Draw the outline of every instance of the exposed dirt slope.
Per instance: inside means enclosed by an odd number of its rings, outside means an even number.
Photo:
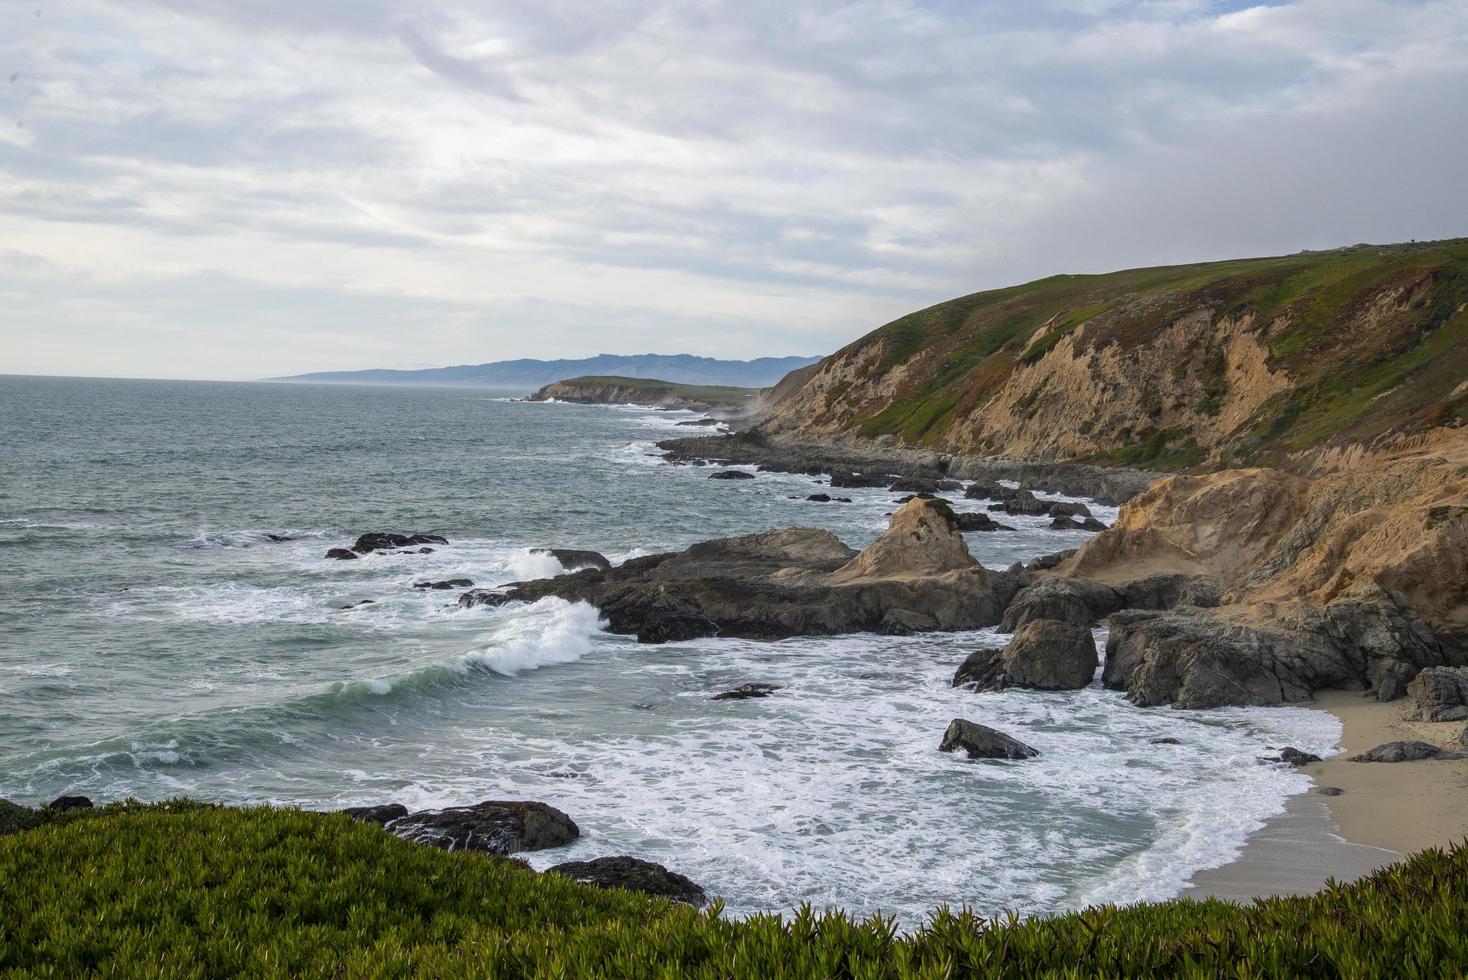
[[[1089,541],[1061,572],[1098,581],[1126,581],[1162,570],[1213,576],[1225,587],[1224,606],[1242,606],[1270,619],[1289,615],[1289,610],[1349,600],[1387,599],[1407,605],[1425,620],[1449,627],[1468,625],[1468,430],[1439,429],[1425,435],[1405,437],[1373,453],[1351,455],[1347,466],[1312,477],[1293,476],[1276,470],[1231,470],[1205,476],[1178,476],[1163,480],[1125,505],[1114,527]]]

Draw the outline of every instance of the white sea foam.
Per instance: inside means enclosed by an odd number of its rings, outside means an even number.
[[[498,636],[491,644],[465,658],[465,663],[484,666],[504,676],[513,676],[523,671],[579,660],[593,649],[593,637],[604,628],[600,613],[587,602],[571,602],[554,597],[542,599],[523,608],[507,610]]]

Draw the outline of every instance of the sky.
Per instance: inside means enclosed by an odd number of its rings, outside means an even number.
[[[656,352],[729,357],[828,353],[901,314],[962,294],[1051,275],[1468,234],[1468,1],[1304,0],[1266,5],[1202,0],[878,0],[849,3],[790,0],[504,0],[449,0],[425,6],[388,0],[5,0],[0,22],[0,373],[244,379],[310,371]]]

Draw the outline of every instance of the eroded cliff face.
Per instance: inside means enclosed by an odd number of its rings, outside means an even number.
[[[1437,429],[1427,435],[1403,438],[1375,452],[1351,454],[1348,465],[1308,478],[1271,470],[1231,470],[1205,476],[1176,476],[1162,481],[1124,506],[1114,527],[1094,538],[1061,570],[1063,574],[1102,582],[1131,580],[1160,570],[1212,576],[1226,590],[1221,607],[1254,619],[1288,620],[1298,610],[1351,601],[1386,601],[1411,609],[1425,620],[1450,628],[1468,625],[1468,430]]]
[[[1327,253],[1050,280],[963,298],[894,321],[780,386],[760,429],[777,440],[838,437],[1032,461],[1084,461],[1206,471],[1246,463],[1276,464],[1293,454],[1465,421],[1468,408],[1468,241],[1424,246],[1361,247]]]

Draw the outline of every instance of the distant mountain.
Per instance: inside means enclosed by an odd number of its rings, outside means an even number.
[[[717,359],[687,355],[620,355],[602,354],[595,357],[559,360],[525,359],[419,370],[399,370],[383,369],[316,373],[269,379],[275,381],[330,383],[476,385],[535,388],[565,379],[589,375],[655,379],[682,384],[713,385],[758,388],[773,386],[791,371],[814,364],[819,357],[767,357],[746,361]]]

